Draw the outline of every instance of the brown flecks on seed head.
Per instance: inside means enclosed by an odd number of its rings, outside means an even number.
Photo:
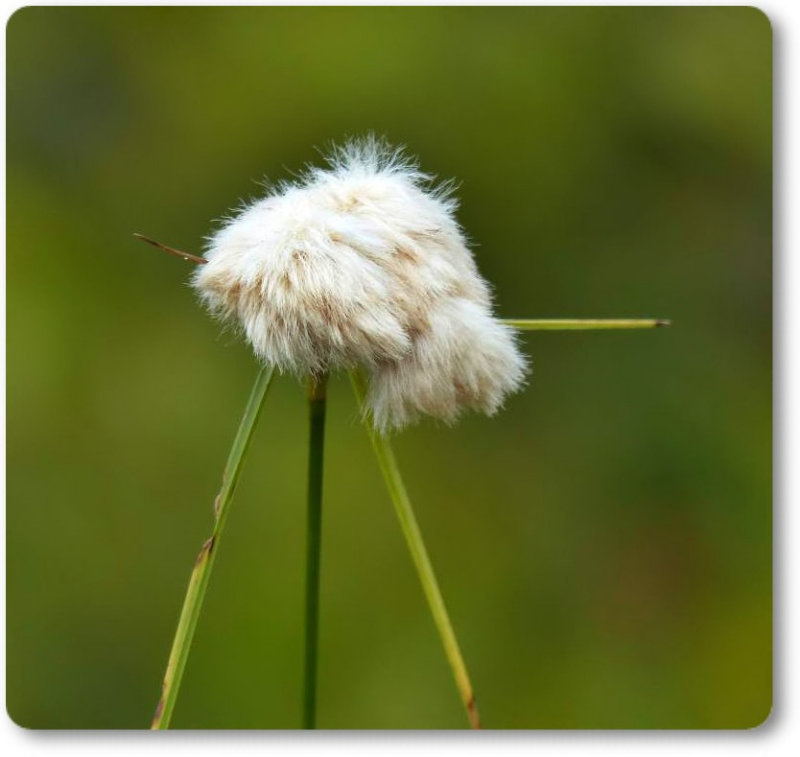
[[[403,245],[398,245],[394,247],[395,256],[399,259],[408,263],[418,263],[420,258],[419,254],[411,247]]]
[[[352,212],[358,208],[361,204],[360,200],[355,194],[351,194],[344,197],[339,203],[340,210],[344,212]]]

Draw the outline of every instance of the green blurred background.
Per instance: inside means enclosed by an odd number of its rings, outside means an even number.
[[[206,535],[223,463],[256,370],[249,348],[206,316],[186,285],[191,265],[148,249],[130,237],[135,230],[197,253],[215,218],[259,191],[258,180],[287,178],[330,140],[373,130],[419,155],[425,170],[460,180],[461,220],[474,240],[480,269],[496,287],[499,314],[511,317],[671,317],[673,329],[643,332],[530,334],[523,339],[535,367],[530,385],[495,418],[471,417],[452,430],[426,422],[400,435],[396,447],[472,675],[485,725],[491,728],[744,728],[760,724],[771,708],[771,31],[765,15],[749,8],[323,8],[175,9],[25,8],[8,25],[7,703],[14,721],[35,728],[142,728],[149,724],[191,564]],[[459,728],[467,722],[345,379],[331,386],[323,555],[319,722],[323,728]],[[173,722],[177,728],[295,728],[300,720],[306,416],[303,388],[287,377],[274,384],[227,527]]]

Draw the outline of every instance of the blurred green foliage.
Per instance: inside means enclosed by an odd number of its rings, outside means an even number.
[[[673,329],[649,332],[533,334],[523,337],[535,367],[529,387],[493,420],[472,416],[453,430],[425,423],[399,436],[396,447],[470,668],[485,723],[490,728],[742,728],[761,723],[771,708],[771,35],[768,19],[753,8],[32,8],[18,10],[8,23],[7,388],[7,702],[14,721],[35,728],[140,728],[149,723],[192,560],[210,528],[212,499],[256,367],[247,347],[203,314],[186,285],[190,267],[133,241],[133,230],[198,253],[212,220],[259,191],[258,180],[286,178],[332,139],[373,130],[419,155],[425,169],[460,181],[461,213],[482,271],[495,284],[499,314],[511,317],[671,317]],[[466,725],[452,680],[346,382],[332,383],[323,548],[320,726],[327,728],[446,728]],[[294,728],[300,717],[306,413],[302,386],[285,377],[273,388],[234,504],[173,722],[183,728]]]

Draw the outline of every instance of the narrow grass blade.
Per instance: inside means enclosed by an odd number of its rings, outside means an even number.
[[[544,330],[598,330],[621,329],[645,329],[663,327],[671,325],[671,321],[662,319],[502,319],[503,323],[523,331]]]
[[[262,368],[257,377],[232,446],[223,475],[222,485],[214,504],[215,519],[211,535],[203,545],[195,563],[185,597],[162,685],[162,692],[150,729],[167,729],[169,725],[205,595],[220,537],[238,481],[242,466],[267,392],[274,374],[271,368]]]
[[[320,574],[323,470],[327,375],[310,377],[308,381],[309,423],[309,463],[308,468],[306,590],[304,696],[303,703],[303,729],[314,729],[316,725],[316,699]]]
[[[396,461],[389,439],[375,430],[370,424],[364,423],[375,453],[421,583],[460,695],[472,728],[481,728],[473,688],[447,611],[439,588],[438,583]],[[358,402],[362,407],[366,394],[366,383],[363,376],[354,372],[350,376]]]

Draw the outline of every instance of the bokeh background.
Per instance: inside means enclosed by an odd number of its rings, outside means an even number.
[[[429,171],[460,180],[461,220],[473,239],[480,269],[495,284],[499,314],[510,317],[671,317],[672,329],[621,333],[541,333],[523,337],[535,367],[530,385],[495,418],[470,417],[453,430],[426,422],[400,435],[396,447],[474,682],[487,728],[747,728],[763,722],[771,708],[771,33],[768,18],[752,8],[319,8],[175,9],[24,8],[8,22],[7,389],[7,703],[15,722],[33,728],[147,728],[192,562],[211,525],[211,506],[227,451],[257,368],[246,346],[204,314],[186,285],[191,266],[133,241],[134,230],[198,253],[214,219],[259,190],[259,180],[287,178],[331,140],[372,130],[408,147]],[[346,381],[332,382],[326,466],[319,719],[324,728],[460,728],[467,723]],[[303,388],[287,377],[273,385],[225,533],[173,722],[177,728],[295,728],[300,723],[306,414]]]

